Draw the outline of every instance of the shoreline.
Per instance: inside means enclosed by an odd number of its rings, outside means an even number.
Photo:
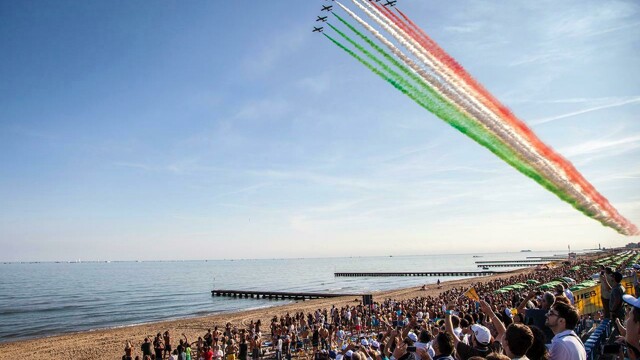
[[[170,320],[157,321],[141,324],[75,332],[15,341],[0,343],[0,353],[9,358],[18,358],[28,356],[32,359],[67,359],[74,358],[91,360],[96,359],[118,359],[122,358],[125,341],[130,339],[137,351],[144,337],[169,330],[176,344],[182,332],[192,341],[203,335],[209,328],[222,327],[228,322],[239,327],[248,325],[251,321],[260,319],[263,324],[268,324],[273,316],[302,311],[307,312],[323,308],[329,308],[333,305],[339,307],[348,304],[354,304],[362,298],[344,297],[300,301],[248,310],[234,311]],[[405,287],[372,293],[374,301],[380,301],[387,298],[402,299],[438,294],[454,287],[467,286],[473,283],[484,282],[523,273],[530,273],[536,271],[534,266],[493,275],[443,281],[440,288],[435,284],[428,284],[423,291],[420,286]]]

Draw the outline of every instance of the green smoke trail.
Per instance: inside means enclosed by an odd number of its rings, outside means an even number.
[[[405,88],[406,88],[407,93],[411,93],[422,100],[423,97],[432,98],[431,94],[428,90],[431,88],[425,89],[426,84],[423,79],[419,77],[412,72],[405,66],[392,57],[382,49],[378,47],[376,50],[386,56],[384,57],[390,59],[405,75],[413,75],[415,80],[423,89],[427,90],[426,92],[418,89],[398,73],[391,68],[385,63],[351,38],[329,23],[327,25],[339,34],[343,38],[367,56],[371,60],[377,64],[381,68],[389,74],[391,78]],[[436,101],[434,99],[430,101]]]
[[[417,103],[481,145],[526,176],[532,179],[564,201],[572,205],[573,207],[591,217],[593,215],[589,209],[584,208],[572,198],[558,188],[541,174],[518,156],[512,149],[493,134],[468,116],[460,111],[452,104],[437,93],[421,78],[415,79],[429,95],[425,94],[418,90],[399,74],[392,70],[384,63],[336,28],[330,26],[373,61],[390,74],[386,74],[328,35],[324,34],[329,40],[349,54],[370,70],[390,83],[397,89],[409,97]],[[391,61],[404,73],[408,75],[413,73],[403,65],[396,61]],[[379,47],[373,46],[378,52],[386,54],[385,58],[392,57]]]
[[[437,103],[442,103],[451,105],[451,102],[437,93],[433,89],[425,80],[407,67],[404,63],[399,61],[358,30],[352,25],[338,15],[332,12],[335,17],[341,22],[373,48],[385,58],[399,69],[408,77],[417,83],[427,94],[416,89],[405,79],[400,80],[401,77],[387,66],[388,65],[373,56],[365,49],[336,28],[330,25],[335,31],[388,72],[394,80],[408,87],[408,92],[413,91],[417,92],[415,97],[427,96]],[[570,194],[557,186],[542,173],[528,165],[529,163],[517,154],[517,150],[503,141],[489,129],[481,125],[481,131],[494,135],[494,139],[489,142],[494,142],[496,140],[504,144],[510,149],[512,154],[518,158],[521,163],[537,174],[533,176],[524,171],[521,166],[517,166],[507,160],[485,145],[491,151],[523,174],[531,178],[542,186],[579,211],[588,216],[598,221],[605,226],[611,226],[605,222],[605,220],[597,217],[597,211],[594,211],[584,205]],[[454,113],[460,112],[454,105]],[[423,106],[429,111],[433,112],[429,107]],[[435,99],[429,94],[434,94]],[[459,115],[466,116],[466,114],[457,114]],[[476,122],[473,118],[471,121]]]
[[[379,53],[387,60],[398,68],[403,73],[421,87],[426,93],[417,89],[409,82],[394,71],[385,63],[373,55],[362,46],[332,25],[327,24],[336,32],[382,68],[397,82],[408,88],[406,94],[412,93],[423,101],[427,100],[426,104],[433,102],[451,105],[451,102],[440,95],[421,77],[411,70],[403,63],[398,60],[358,30],[351,24],[338,15],[332,12],[335,17]],[[490,143],[498,142],[507,146],[512,154],[516,156],[520,163],[536,173],[534,176],[522,170],[522,166],[517,166],[510,162],[487,146],[483,145],[517,170],[529,177],[570,205],[587,216],[595,219],[604,225],[609,226],[604,221],[595,217],[596,212],[584,206],[572,196],[557,186],[543,174],[528,165],[527,161],[523,160],[511,146],[505,143],[490,130],[481,125],[481,131],[488,134],[494,135],[494,139],[489,139]],[[456,116],[463,116],[468,120],[474,123],[478,122],[470,118],[465,114],[460,112],[457,107],[453,106],[453,111]],[[422,106],[435,114],[430,107],[419,104]],[[422,98],[426,96],[429,98]]]
[[[341,22],[373,48],[387,60],[403,72],[407,76],[422,87],[429,86],[425,81],[425,80],[410,69],[403,63],[387,52],[368,37],[359,31],[351,24],[335,13],[333,12],[331,13]],[[334,27],[329,24],[333,29],[355,46],[358,47],[355,42],[349,39]],[[359,49],[362,47],[360,45]]]

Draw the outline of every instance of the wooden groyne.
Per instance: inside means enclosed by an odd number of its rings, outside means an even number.
[[[417,276],[426,277],[439,277],[462,276],[467,276],[471,277],[492,275],[498,273],[495,271],[455,271],[451,272],[338,272],[334,273],[334,277],[419,277]]]
[[[325,293],[313,293],[291,292],[258,291],[238,290],[233,290],[215,289],[211,291],[212,296],[222,296],[238,298],[257,298],[279,300],[291,299],[296,300],[303,300],[338,297],[352,296],[360,297],[367,294],[347,294]]]
[[[531,260],[508,260],[500,261],[501,260],[494,261],[477,261],[474,263],[479,264],[496,264],[507,263],[512,264],[510,263],[522,264],[539,263],[544,261],[539,259],[537,260],[529,259]]]
[[[480,268],[481,266],[482,268],[487,267],[528,267],[542,265],[546,265],[549,263],[543,262],[538,262],[536,263],[500,263],[484,264],[476,265]]]

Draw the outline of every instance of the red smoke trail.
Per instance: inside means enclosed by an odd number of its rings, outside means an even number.
[[[422,46],[433,56],[450,69],[472,89],[480,95],[479,100],[489,109],[500,116],[523,137],[542,155],[553,162],[563,170],[571,182],[580,186],[587,195],[597,204],[608,212],[610,217],[623,226],[631,234],[637,234],[638,230],[635,226],[617,212],[610,204],[575,168],[570,162],[554,151],[539,139],[528,126],[516,117],[508,108],[503,105],[489,92],[471,76],[467,73],[465,69],[441,48],[421,29],[404,14],[400,10],[396,9],[409,24],[409,26],[387,8],[372,2],[371,4],[384,14],[394,23],[401,28]]]

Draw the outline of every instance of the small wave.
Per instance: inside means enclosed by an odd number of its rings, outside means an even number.
[[[46,313],[60,311],[75,309],[81,308],[83,306],[73,305],[63,305],[59,306],[55,306],[43,308],[24,307],[20,308],[16,308],[0,309],[0,315],[11,315],[27,313],[31,314],[36,313]]]

